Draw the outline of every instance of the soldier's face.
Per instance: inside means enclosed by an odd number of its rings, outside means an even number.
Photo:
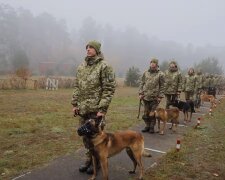
[[[157,69],[157,64],[153,62],[150,63],[150,68],[153,69]]]
[[[171,63],[173,64],[170,64],[170,68],[173,68],[171,69],[175,68],[175,64]]]
[[[87,56],[89,57],[93,57],[93,56],[97,55],[96,50],[91,46],[87,46],[86,50],[87,52]]]
[[[173,64],[170,64],[170,69],[172,70],[176,70],[176,68],[177,68],[175,64],[171,63]]]
[[[188,74],[193,74],[194,72],[194,70],[193,69],[189,69]]]

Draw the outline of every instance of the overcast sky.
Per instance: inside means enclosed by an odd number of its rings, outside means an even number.
[[[216,46],[225,46],[225,0],[110,0],[48,0],[0,0],[1,3],[6,3],[16,8],[22,7],[29,10],[36,15],[47,11],[58,19],[65,19],[70,29],[74,28],[78,30],[81,25],[83,20],[87,17],[92,17],[99,24],[109,24],[116,28],[122,30],[129,26],[134,27],[141,32],[146,34],[150,37],[155,36],[162,40],[170,40],[187,45],[189,42],[196,46],[204,46],[208,44]]]

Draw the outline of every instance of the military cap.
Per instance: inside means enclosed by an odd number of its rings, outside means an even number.
[[[177,65],[177,62],[175,60],[171,60],[169,64],[172,64]]]
[[[158,65],[158,59],[154,58],[152,58],[150,62],[150,63],[154,63]]]
[[[94,40],[89,42],[88,43],[86,46],[86,50],[88,46],[93,47],[98,55],[101,51],[101,43],[97,41]]]

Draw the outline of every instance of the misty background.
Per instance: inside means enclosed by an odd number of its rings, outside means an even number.
[[[97,0],[93,1],[63,0],[65,1],[43,0],[0,0],[0,74],[5,74],[11,72],[20,66],[25,65],[29,67],[34,75],[40,75],[42,69],[49,66],[54,67],[48,71],[46,75],[56,74],[57,75],[75,75],[74,71],[77,65],[81,63],[86,55],[85,48],[87,42],[94,39],[99,40],[102,44],[102,51],[106,59],[115,69],[117,76],[123,77],[130,66],[138,67],[142,71],[148,68],[150,58],[155,57],[159,59],[160,63],[173,59],[177,61],[183,71],[205,59],[209,58],[218,60],[220,65],[224,70],[225,48],[225,1],[221,0],[214,1],[210,0],[175,0],[165,1],[143,0],[132,2],[127,0],[123,1],[116,0],[112,1]]]

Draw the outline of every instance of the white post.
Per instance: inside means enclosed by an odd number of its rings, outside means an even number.
[[[47,78],[46,81],[46,90],[50,89],[49,88],[49,78]]]

